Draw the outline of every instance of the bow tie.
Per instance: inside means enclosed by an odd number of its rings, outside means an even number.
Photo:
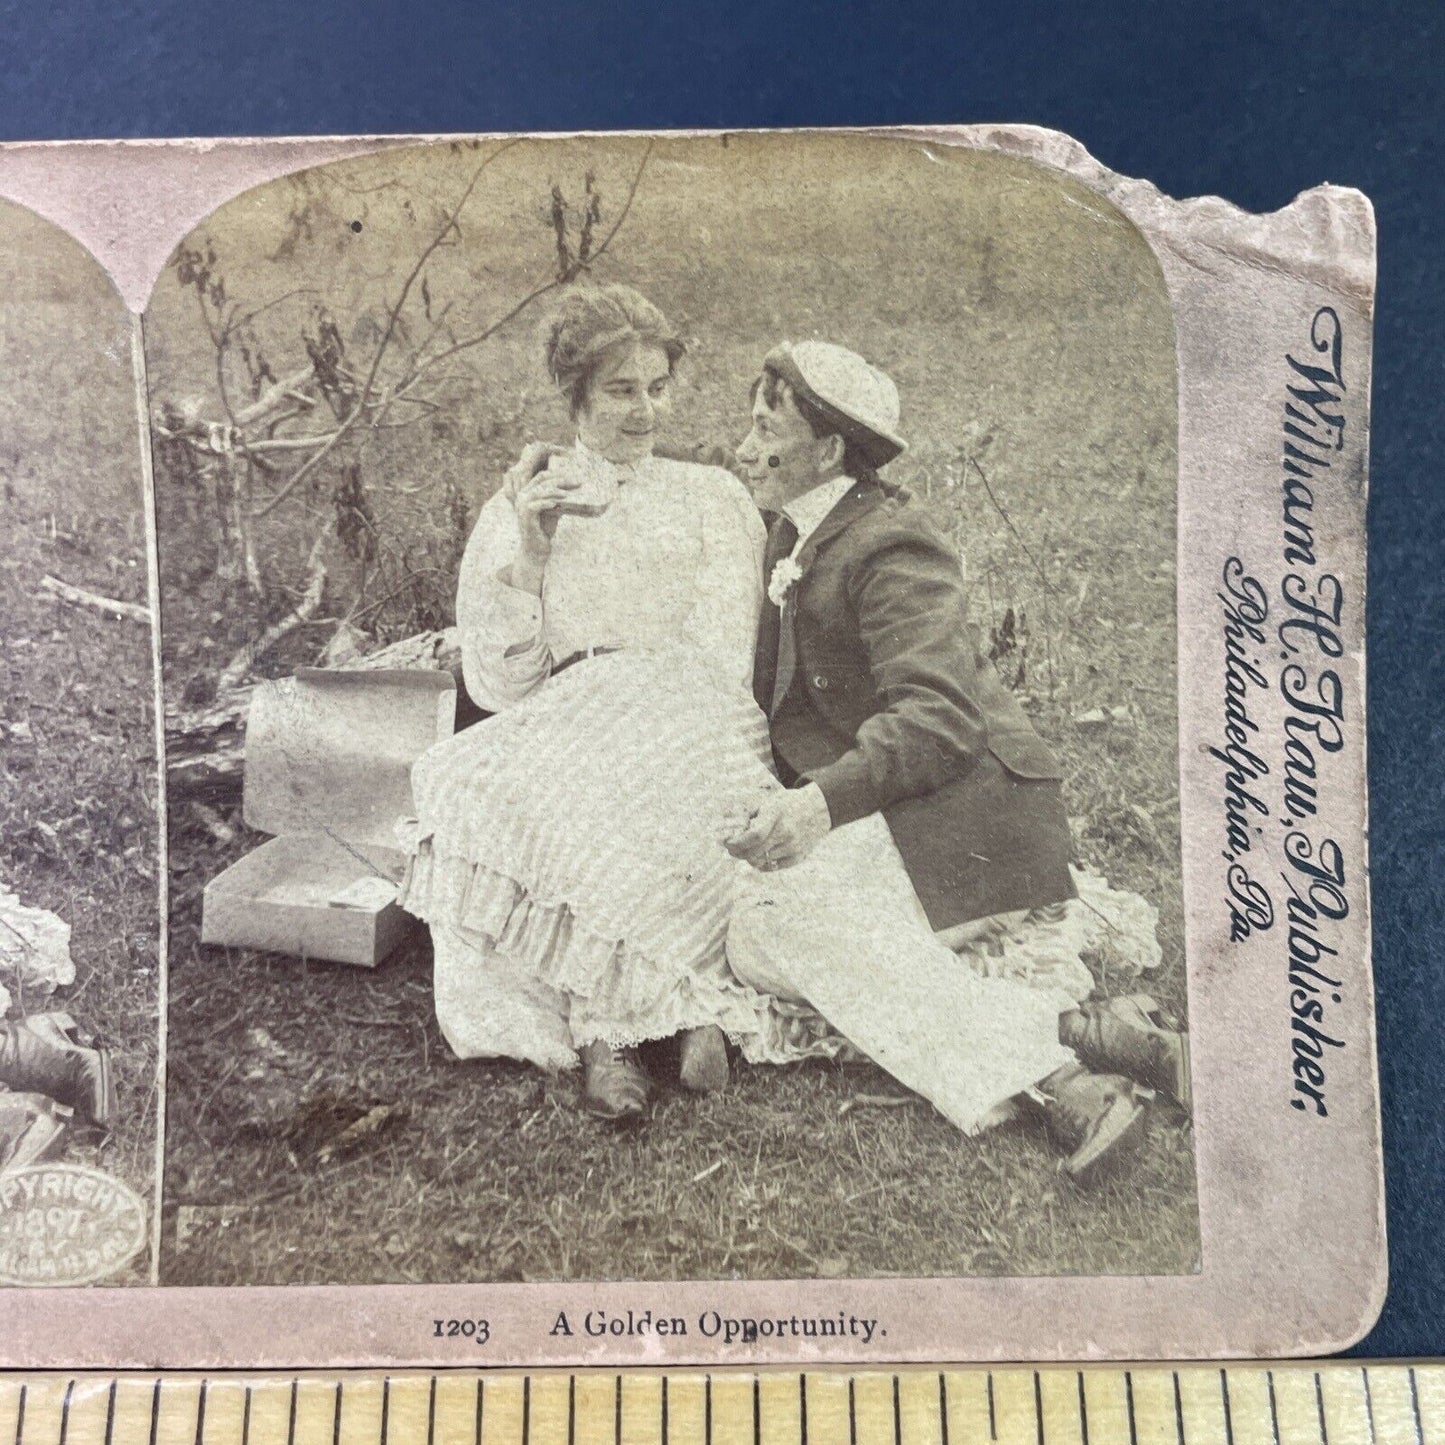
[[[799,534],[796,525],[786,513],[776,513],[773,518],[769,527],[765,558],[765,573],[770,574],[772,568],[779,560],[791,554],[797,542]]]

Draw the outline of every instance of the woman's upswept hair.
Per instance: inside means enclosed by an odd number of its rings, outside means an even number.
[[[664,351],[673,370],[685,352],[685,344],[660,309],[634,289],[622,284],[577,287],[566,296],[545,331],[544,346],[547,371],[559,390],[567,397],[571,414],[575,418],[585,404],[591,380],[605,353],[618,343],[633,342],[658,346]]]

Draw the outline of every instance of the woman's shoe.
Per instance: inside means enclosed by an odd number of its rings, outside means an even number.
[[[633,1122],[642,1119],[646,1112],[651,1087],[633,1049],[618,1049],[600,1040],[585,1046],[581,1051],[585,1074],[584,1085],[584,1103],[590,1112],[612,1122]]]
[[[1188,1033],[1162,1027],[1162,1012],[1154,999],[1146,995],[1134,995],[1087,1003],[1060,1016],[1059,1039],[1087,1068],[1103,1073],[1121,1073],[1156,1092],[1187,1114],[1192,1110]]]
[[[105,1049],[84,1047],[78,1040],[78,1029],[72,1017],[64,1012],[37,1013],[20,1020],[0,1023],[0,1081],[15,1091],[39,1093],[71,1109],[82,1124],[109,1130],[116,1110],[115,1089],[109,1055]]]
[[[54,1113],[54,1101],[47,1096],[31,1093],[8,1093],[0,1093],[0,1170],[15,1169],[49,1161],[60,1153],[67,1125]]]
[[[1087,1188],[1131,1162],[1147,1134],[1147,1112],[1139,1091],[1129,1079],[1114,1075],[1095,1074],[1076,1062],[1059,1069],[1029,1094],[1041,1106],[1049,1133],[1066,1155],[1059,1168],[1076,1183]]]
[[[726,1041],[721,1029],[714,1024],[691,1029],[682,1036],[679,1063],[679,1078],[683,1087],[700,1094],[716,1093],[724,1089],[729,1081],[729,1066]]]

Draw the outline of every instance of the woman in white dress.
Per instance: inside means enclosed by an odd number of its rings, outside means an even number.
[[[507,1056],[553,1069],[585,1064],[587,1103],[609,1118],[641,1114],[649,1088],[632,1046],[681,1034],[681,1082],[703,1091],[727,1081],[726,1035],[753,1061],[782,1061],[843,1047],[809,1011],[773,1003],[734,980],[725,960],[725,937],[739,866],[721,846],[762,791],[779,787],[769,768],[766,724],[750,693],[765,528],[746,490],[729,471],[653,455],[682,346],[659,310],[630,288],[616,286],[572,292],[546,338],[547,369],[569,401],[578,432],[572,451],[533,444],[481,512],[460,570],[457,609],[467,690],[493,717],[432,749],[413,770],[419,823],[402,903],[432,925],[438,1022],[459,1057]]]

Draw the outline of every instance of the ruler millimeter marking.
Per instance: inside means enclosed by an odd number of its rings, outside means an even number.
[[[183,1374],[111,1376],[15,1375],[0,1378],[0,1445],[574,1445],[1445,1445],[1445,1363],[1356,1365],[1332,1361],[1321,1365],[1043,1368],[868,1371],[479,1372],[475,1371],[199,1376]]]

